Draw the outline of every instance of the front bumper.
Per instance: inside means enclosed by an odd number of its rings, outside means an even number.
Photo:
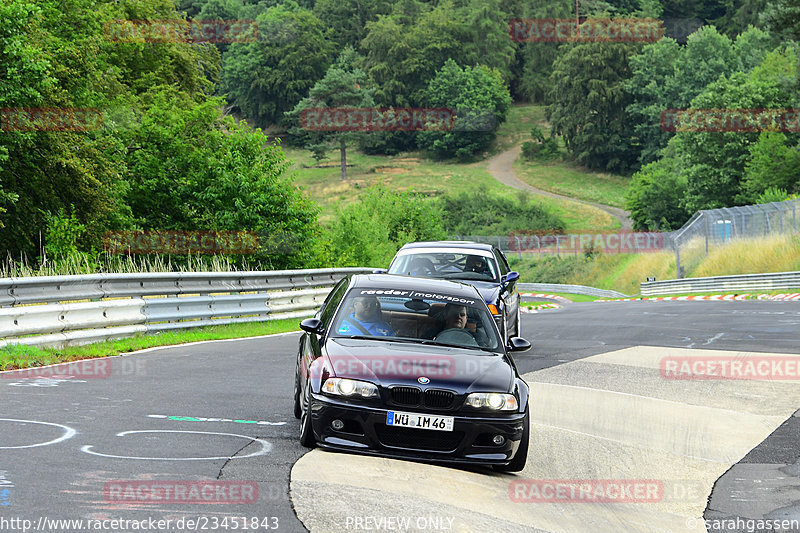
[[[457,412],[426,411],[412,408],[363,406],[337,400],[324,395],[312,394],[310,409],[313,430],[318,444],[322,448],[346,450],[365,454],[416,459],[440,462],[482,464],[507,464],[517,451],[523,431],[523,412],[490,416],[477,412],[473,415]],[[452,432],[390,426],[386,425],[387,413],[391,410],[454,417],[454,423]],[[334,430],[330,424],[337,419],[345,423],[343,430]],[[502,435],[505,441],[500,445],[494,444],[491,439],[496,435]]]

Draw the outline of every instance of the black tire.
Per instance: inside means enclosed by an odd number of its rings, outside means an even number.
[[[301,410],[302,412],[300,401],[299,373],[296,373],[296,376],[294,388],[294,414],[295,418],[300,419],[301,417]]]
[[[516,453],[508,465],[494,465],[494,470],[501,472],[518,472],[523,470],[526,464],[528,452],[530,435],[529,420],[529,415],[527,412],[523,420],[523,432],[520,444]]]
[[[311,421],[310,405],[310,384],[307,384],[306,389],[301,408],[300,427],[300,442],[302,446],[309,448],[314,448],[316,444]]]

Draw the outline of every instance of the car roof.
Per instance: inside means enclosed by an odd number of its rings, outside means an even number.
[[[390,274],[354,274],[349,288],[399,289],[426,292],[445,292],[449,295],[473,297],[480,294],[474,286],[454,281]]]
[[[415,248],[470,248],[478,250],[490,251],[495,247],[491,244],[474,242],[475,241],[419,241],[405,244],[400,250]]]

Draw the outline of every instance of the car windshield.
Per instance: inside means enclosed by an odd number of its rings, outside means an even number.
[[[416,276],[431,278],[456,279],[470,281],[481,281],[500,282],[495,261],[490,257],[482,255],[477,251],[473,254],[462,252],[433,252],[399,254],[389,267],[389,273],[394,274]]]
[[[406,290],[354,288],[350,291],[342,301],[331,329],[331,337],[362,337],[401,341],[408,341],[495,351],[501,349],[501,343],[493,320],[485,304],[477,294],[473,297],[454,296],[446,293]]]

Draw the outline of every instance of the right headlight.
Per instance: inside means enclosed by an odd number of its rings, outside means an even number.
[[[470,393],[466,399],[466,405],[475,408],[483,408],[498,411],[518,411],[519,405],[515,396],[511,394],[501,393]]]
[[[322,391],[328,394],[351,398],[377,398],[379,395],[377,386],[369,382],[344,378],[330,378],[322,385]]]

